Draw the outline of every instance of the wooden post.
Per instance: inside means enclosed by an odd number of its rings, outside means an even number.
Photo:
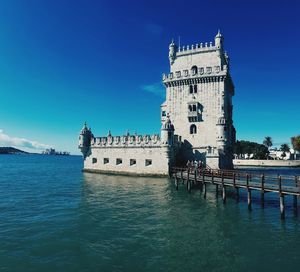
[[[175,179],[175,187],[177,191],[178,189],[178,179],[176,174]]]
[[[278,176],[279,188],[280,204],[280,213],[282,221],[284,218],[285,220],[285,210],[284,195],[282,192],[282,177],[280,176]]]
[[[187,189],[190,194],[191,192],[191,182],[189,179],[187,182]]]
[[[224,185],[224,174],[223,170],[221,175],[222,185],[222,194],[223,204],[227,203],[226,202],[226,187]]]
[[[182,184],[184,184],[183,171],[183,169],[181,169],[181,176]]]
[[[216,195],[218,198],[218,193],[219,189],[218,184],[214,185],[216,186]]]
[[[187,170],[187,189],[189,192],[189,185],[190,187],[189,181],[190,183],[189,178],[189,167]]]
[[[262,175],[261,176],[261,205],[263,209],[264,207],[264,186],[265,178],[264,174]]]
[[[206,187],[207,185],[204,181],[203,186],[203,197],[206,198],[207,188]]]
[[[252,201],[251,191],[252,190],[248,189],[248,210],[252,211],[250,210],[252,210],[252,205],[251,201]]]
[[[294,215],[297,216],[298,216],[298,210],[297,199],[297,195],[294,195],[293,198],[293,205]],[[296,175],[295,177],[295,186],[297,189],[298,185],[298,180]]]
[[[282,221],[284,218],[285,220],[285,208],[284,199],[284,195],[282,194],[280,194],[280,212]]]
[[[195,166],[194,175],[194,183],[197,184],[197,170]]]
[[[236,187],[236,173],[234,173],[233,176],[233,185],[235,189]]]
[[[251,210],[252,208],[252,202],[251,189],[249,187],[249,174],[247,174],[246,177],[247,190],[248,206],[248,210]]]

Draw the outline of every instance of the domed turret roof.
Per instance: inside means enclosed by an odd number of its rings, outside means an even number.
[[[88,132],[89,130],[87,126],[87,123],[85,122],[83,127],[81,131],[82,134]]]
[[[220,34],[220,30],[218,30],[218,32],[216,36],[216,38],[222,38],[223,37],[221,33]]]

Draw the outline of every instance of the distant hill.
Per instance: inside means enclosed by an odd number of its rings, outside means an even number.
[[[29,153],[24,151],[11,147],[0,147],[0,154],[27,154]]]

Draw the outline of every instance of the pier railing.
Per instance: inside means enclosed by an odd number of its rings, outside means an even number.
[[[239,189],[243,189],[247,190],[248,196],[248,207],[251,211],[251,191],[256,190],[261,192],[261,197],[262,207],[264,204],[264,194],[268,192],[274,192],[279,194],[280,204],[281,218],[285,217],[284,195],[290,195],[294,196],[294,209],[297,213],[297,199],[300,195],[300,177],[288,175],[280,176],[282,175],[268,175],[256,173],[237,170],[227,170],[213,169],[209,167],[198,167],[192,166],[190,167],[174,167],[172,170],[172,175],[175,179],[175,185],[178,190],[178,180],[181,179],[183,183],[186,181],[188,191],[191,192],[191,189],[199,187],[204,193],[204,197],[206,197],[206,184],[212,184],[216,186],[216,192],[218,192],[220,186],[222,190],[223,201],[225,204],[226,198],[226,187],[232,187],[236,190],[237,200],[239,195]]]

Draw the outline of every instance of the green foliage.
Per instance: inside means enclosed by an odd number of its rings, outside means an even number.
[[[273,145],[272,138],[269,136],[265,137],[265,138],[263,142],[263,146],[264,145],[268,148],[269,148]]]
[[[285,155],[285,152],[289,152],[290,149],[288,144],[282,144],[280,148],[281,152],[282,150]]]
[[[236,141],[234,148],[234,153],[240,156],[240,155],[245,154],[249,154],[247,155],[253,154],[253,158],[256,159],[267,159],[269,153],[268,148],[264,145],[253,142],[247,141],[242,141],[244,140],[240,141]]]
[[[299,152],[300,152],[300,135],[294,137],[292,137],[291,140],[294,151],[295,150]]]

